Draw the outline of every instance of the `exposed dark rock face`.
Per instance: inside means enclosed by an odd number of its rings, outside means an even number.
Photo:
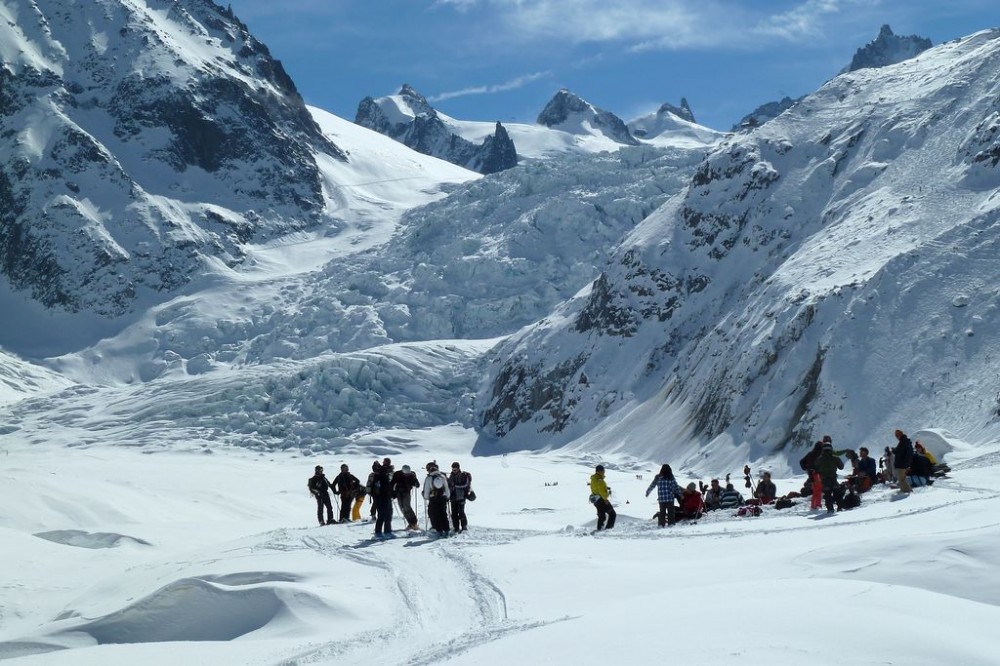
[[[881,26],[879,34],[875,39],[857,50],[848,66],[844,71],[855,71],[865,68],[874,68],[883,67],[899,63],[914,57],[933,46],[931,40],[916,35],[904,36],[895,35],[888,24]]]
[[[370,97],[364,98],[359,104],[354,123],[390,137],[421,153],[433,156],[483,174],[495,173],[517,165],[517,153],[513,141],[498,121],[495,133],[485,138],[482,144],[477,145],[454,133],[422,95],[405,83],[396,96],[399,103],[407,107],[401,116],[394,112],[392,120],[383,105],[393,105],[398,102],[386,97],[380,100]]]
[[[169,292],[184,284],[199,268],[203,255],[216,255],[231,263],[240,261],[242,243],[318,223],[325,205],[321,177],[314,155],[319,151],[343,160],[347,157],[322,134],[282,66],[230,11],[207,0],[152,1],[139,6],[117,0],[78,4],[69,9],[60,0],[39,0],[0,36],[39,56],[0,64],[0,154],[7,156],[0,166],[0,197],[10,204],[0,212],[0,265],[11,285],[47,305],[117,316],[127,312],[141,292]],[[186,46],[191,39],[200,43],[197,53]]]

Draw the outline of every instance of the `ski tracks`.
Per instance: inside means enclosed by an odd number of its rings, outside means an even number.
[[[380,663],[416,666],[446,661],[473,648],[514,634],[568,619],[564,618],[539,621],[510,621],[507,612],[507,600],[503,590],[477,567],[472,549],[478,546],[510,543],[536,534],[526,531],[477,528],[473,532],[424,543],[418,548],[403,547],[415,543],[405,538],[388,539],[360,549],[345,543],[335,545],[308,535],[301,540],[302,545],[335,559],[342,558],[380,571],[393,589],[394,604],[391,608],[371,609],[380,613],[380,627],[319,645],[277,662],[283,665],[344,662],[375,657]]]

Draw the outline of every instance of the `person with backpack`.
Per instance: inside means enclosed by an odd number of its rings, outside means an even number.
[[[462,470],[458,462],[454,462],[451,467],[451,473],[448,479],[451,493],[451,516],[454,528],[456,534],[467,530],[468,524],[465,508],[466,502],[470,495],[472,478],[470,473]]]
[[[340,510],[339,523],[350,523],[351,506],[354,499],[356,488],[361,485],[359,479],[349,472],[349,466],[343,463],[340,468],[340,472],[335,478],[331,484],[332,491],[340,497]]]
[[[827,443],[823,446],[821,455],[816,464],[816,471],[819,476],[826,508],[828,513],[833,513],[835,504],[837,510],[842,510],[843,490],[837,478],[838,471],[844,469],[844,462],[834,454],[832,443]]]
[[[391,536],[392,531],[391,524],[393,508],[392,502],[391,479],[390,475],[391,465],[387,467],[374,461],[372,473],[369,478],[368,491],[371,496],[373,505],[375,509],[375,524],[374,533],[376,538],[381,538],[385,536]]]
[[[657,515],[658,524],[661,528],[667,525],[672,525],[676,524],[675,509],[675,499],[682,498],[682,492],[675,479],[671,467],[667,464],[663,464],[658,474],[647,488],[644,496],[648,497],[653,489],[656,488],[659,511]]]
[[[323,473],[323,466],[317,465],[314,469],[314,475],[308,479],[307,486],[310,492],[315,498],[317,505],[317,518],[320,526],[334,524],[337,522],[333,519],[333,513],[331,499],[329,493],[331,485]],[[324,507],[326,511],[326,522],[323,517]]]
[[[427,474],[423,487],[423,494],[427,507],[426,512],[432,528],[439,536],[448,537],[450,528],[447,512],[448,504],[451,497],[451,492],[446,475],[440,470],[436,462],[432,461],[426,465]]]
[[[595,472],[590,478],[590,500],[595,506],[597,513],[597,530],[610,529],[614,527],[616,517],[616,513],[610,501],[610,489],[607,485],[605,479],[605,470],[602,464],[595,467]]]
[[[391,481],[392,493],[407,524],[406,529],[412,531],[418,529],[417,518],[412,506],[411,497],[412,489],[421,487],[415,472],[411,471],[409,465],[403,465],[401,469],[393,474]]]
[[[812,474],[815,470],[815,464],[821,454],[824,443],[823,441],[817,441],[813,446],[813,447],[799,462],[801,469],[806,473],[809,478],[812,478]]]
[[[898,486],[899,493],[911,493],[912,489],[907,478],[909,469],[912,463],[913,453],[913,447],[910,440],[903,431],[896,429],[894,433],[897,440],[897,445],[892,451],[895,476]]]

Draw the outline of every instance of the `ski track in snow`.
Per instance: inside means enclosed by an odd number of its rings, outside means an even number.
[[[426,541],[414,541],[426,535],[403,536],[382,540],[364,540],[358,543],[346,543],[334,533],[320,537],[311,535],[301,538],[301,545],[333,559],[343,558],[382,571],[395,590],[396,606],[384,613],[385,621],[381,628],[362,632],[348,639],[328,643],[278,662],[287,665],[356,659],[372,650],[372,644],[384,644],[387,649],[379,654],[384,663],[396,663],[414,666],[445,661],[479,645],[500,639],[513,633],[529,630],[566,619],[523,621],[509,621],[506,596],[501,588],[477,568],[473,558],[465,551],[477,547],[509,543],[540,534],[532,531],[474,528],[473,532],[440,539],[428,537]],[[468,608],[455,603],[455,598],[427,592],[457,586],[468,590]],[[298,545],[270,541],[268,547],[295,549]],[[426,636],[440,636],[443,628],[447,638],[428,641]],[[408,654],[398,654],[399,646],[406,646]]]

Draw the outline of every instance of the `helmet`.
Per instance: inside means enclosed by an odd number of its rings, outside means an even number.
[[[594,471],[601,472],[605,471],[605,469],[603,465],[597,465]]]

